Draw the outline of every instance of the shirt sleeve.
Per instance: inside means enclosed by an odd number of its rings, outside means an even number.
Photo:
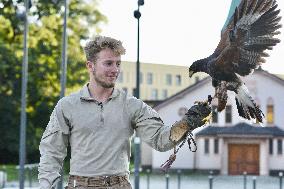
[[[59,101],[52,113],[50,117],[50,120],[43,134],[39,147],[40,152],[41,156],[38,170],[39,172],[38,177],[40,185],[40,189],[49,189],[54,188],[59,180],[60,176],[60,172],[61,172],[64,159],[66,157],[68,144],[69,132],[68,120],[64,114],[61,101]]]
[[[131,116],[132,125],[135,130],[137,134],[141,139],[141,140],[145,142],[153,148],[158,151],[167,151],[173,148],[175,145],[170,139],[170,133],[171,127],[169,126],[164,125],[164,124],[158,113],[153,109],[142,101],[133,97],[128,102],[128,110]]]

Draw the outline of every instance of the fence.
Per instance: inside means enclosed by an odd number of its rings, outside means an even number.
[[[248,175],[245,173],[242,175],[233,176],[213,175],[213,172],[210,172],[209,175],[199,174],[194,173],[187,174],[189,173],[182,173],[181,169],[169,174],[160,175],[162,174],[153,174],[148,170],[141,176],[140,189],[184,189],[188,188],[209,189],[268,189],[283,189],[283,173],[280,172],[279,175],[274,177],[270,176],[260,176]]]
[[[186,172],[179,170],[171,172],[167,174],[158,173],[154,173],[149,169],[148,169],[140,173],[140,189],[185,189],[189,188],[208,189],[275,189],[284,189],[283,184],[283,173],[280,171],[279,175],[274,177],[270,176],[256,176],[248,175],[245,173],[242,175],[234,176],[230,176],[214,175],[212,171],[208,174],[199,174],[190,172]],[[19,183],[18,182],[19,179],[18,174],[19,171],[16,166],[0,166],[0,172],[7,173],[6,181],[1,184],[0,181],[0,188],[11,187],[18,187]],[[37,176],[38,173],[36,164],[25,166],[25,187],[38,187],[38,183]],[[133,186],[134,182],[134,177],[132,173],[130,176],[130,180]],[[64,180],[67,181],[67,174]]]
[[[4,176],[5,174],[5,180],[4,178],[2,184],[1,182],[1,177],[0,180],[0,188],[11,187],[15,187],[19,185],[19,168],[18,166],[10,165],[3,165],[1,166],[0,167],[0,172],[2,172]],[[38,172],[37,170],[38,164],[26,164],[25,167],[25,185],[26,187],[30,187],[37,186],[38,181],[37,178]]]

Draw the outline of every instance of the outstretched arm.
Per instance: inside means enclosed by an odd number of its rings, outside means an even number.
[[[135,129],[139,137],[150,146],[158,151],[167,151],[173,148],[186,137],[186,134],[190,131],[205,124],[206,120],[205,118],[208,117],[211,112],[210,106],[206,103],[200,103],[191,107],[188,111],[186,115],[179,121],[173,124],[173,126],[166,126],[163,122],[158,113],[140,100],[132,98],[128,105],[128,109],[131,115],[133,128]]]

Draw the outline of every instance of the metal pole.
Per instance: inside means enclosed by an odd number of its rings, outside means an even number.
[[[67,26],[68,8],[68,0],[64,0],[64,9],[65,7],[64,16],[63,32],[62,49],[62,54],[61,71],[60,84],[61,88],[60,95],[60,99],[64,97],[65,95],[66,81],[67,63],[67,47],[68,43],[67,39]],[[63,187],[63,180],[64,174],[63,163],[62,165],[61,176],[59,181],[57,185],[57,189],[62,189]]]
[[[64,0],[64,8],[65,6],[64,17],[63,34],[62,54],[61,72],[60,84],[61,84],[60,98],[63,98],[65,96],[66,80],[67,61],[67,25],[68,7],[68,0]]]
[[[283,172],[279,172],[279,188],[282,189],[282,184]]]
[[[212,189],[213,187],[213,177],[210,173],[209,178],[209,189]]]
[[[26,97],[27,87],[28,67],[28,43],[27,45],[28,37],[28,13],[29,9],[28,0],[25,0],[24,25],[24,45],[23,49],[24,55],[23,54],[22,73],[22,77],[21,98],[21,107],[20,128],[20,148],[19,161],[20,165],[19,174],[19,183],[20,189],[23,189],[24,187],[25,176],[24,173],[24,168],[26,156]]]
[[[253,180],[253,189],[256,189],[256,177],[254,175]]]
[[[140,19],[141,13],[140,15],[137,19],[137,54],[136,71],[136,97],[139,98],[140,98]],[[139,4],[138,6],[138,13],[139,11]]]
[[[179,168],[177,172],[178,176],[178,189],[180,189],[181,181],[181,170]]]
[[[139,58],[140,52],[140,20],[141,14],[139,10],[140,5],[144,5],[144,0],[138,0],[138,9],[134,11],[134,16],[137,20],[137,53],[136,72],[136,85],[135,96],[138,98],[140,98],[140,62]],[[140,150],[140,139],[137,135],[137,133],[136,132],[135,141],[135,147],[134,166],[135,169],[134,172],[135,177],[134,180],[135,189],[139,189],[139,174],[141,153]]]
[[[247,179],[247,172],[243,172],[244,180],[244,189],[246,189]]]
[[[140,160],[140,138],[136,136],[134,139],[135,149],[135,155],[134,159],[135,169],[134,173],[135,179],[135,189],[139,189],[139,176]]]
[[[150,169],[147,169],[147,189],[151,188],[150,187]]]
[[[166,189],[169,189],[169,174],[166,174]]]
[[[135,189],[139,189],[139,177],[140,159],[140,138],[136,135],[135,139],[137,142],[135,144],[135,155],[134,159],[135,167]],[[138,27],[137,44],[137,62],[136,67],[137,65],[136,74],[137,74],[136,78],[136,97],[139,98],[140,96],[140,89],[139,83],[140,81],[139,76],[140,70],[139,53],[139,17],[138,20]],[[139,7],[138,5],[138,9],[139,11]]]

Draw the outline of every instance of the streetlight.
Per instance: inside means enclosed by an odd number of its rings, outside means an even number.
[[[19,183],[20,189],[24,189],[24,182],[25,178],[24,173],[24,168],[26,156],[26,99],[27,87],[28,67],[28,43],[27,45],[28,37],[28,15],[29,9],[31,6],[31,0],[25,0],[24,2],[25,8],[24,12],[17,14],[19,18],[24,20],[24,31],[23,52],[22,73],[22,77],[21,98],[21,106],[20,127],[20,143],[19,152],[20,150],[19,157],[19,162],[20,166],[19,171]]]
[[[136,86],[135,95],[138,99],[140,96],[140,60],[139,62],[140,42],[140,20],[141,14],[139,10],[140,6],[143,6],[144,4],[144,0],[138,0],[138,9],[134,11],[134,16],[137,20],[137,53],[136,72]],[[135,148],[134,164],[135,168],[134,173],[135,177],[134,184],[135,189],[139,189],[139,177],[140,159],[140,155],[141,157],[140,150],[140,138],[136,135],[134,140]]]
[[[69,10],[68,7],[68,0],[64,0],[64,22],[63,27],[62,46],[62,51],[61,55],[62,55],[61,69],[60,84],[61,88],[60,95],[60,99],[64,97],[65,95],[66,81],[67,63],[67,44],[68,46],[67,39],[67,19]],[[62,189],[63,187],[64,170],[64,166],[62,164],[61,176],[59,181],[57,184],[57,189]]]

